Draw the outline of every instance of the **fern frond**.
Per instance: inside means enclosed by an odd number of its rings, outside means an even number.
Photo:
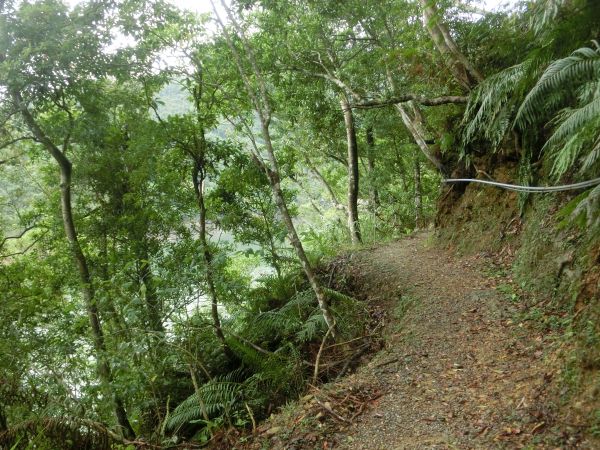
[[[462,139],[463,149],[469,143],[482,137],[491,142],[493,147],[497,147],[506,133],[510,129],[512,116],[518,96],[516,93],[525,80],[529,78],[533,65],[532,60],[527,60],[522,63],[508,68],[485,79],[471,94],[462,121],[464,128]]]
[[[258,372],[262,370],[264,365],[265,360],[264,355],[260,353],[255,349],[236,339],[228,339],[228,344],[231,349],[242,362],[249,368],[253,371]]]
[[[300,324],[299,318],[286,314],[280,310],[274,310],[259,314],[254,321],[259,328],[254,330],[255,332],[260,330],[260,334],[264,334],[264,331],[280,334],[296,327]]]
[[[571,136],[559,150],[554,153],[553,158],[553,164],[551,173],[555,179],[558,179],[572,167],[574,166],[582,149],[582,144],[580,135],[576,134]]]
[[[343,302],[354,303],[358,301],[355,298],[351,297],[333,289],[325,287],[322,288],[327,295],[329,299],[335,300],[339,302]]]
[[[600,96],[587,104],[579,108],[565,110],[563,114],[564,120],[547,141],[543,148],[551,147],[561,142],[566,138],[573,135],[578,132],[592,121],[596,121],[600,115]]]
[[[580,174],[591,172],[599,158],[598,143],[600,132],[600,96],[591,102],[579,108],[569,108],[562,111],[555,120],[560,125],[543,147],[546,151],[551,150],[553,161],[552,175],[558,180],[565,172],[577,167],[577,163],[581,162]]]
[[[303,322],[312,312],[316,307],[316,302],[313,291],[309,289],[296,293],[291,299],[278,309],[273,310],[258,314],[252,322],[252,326],[249,333],[256,338],[261,338],[265,336],[269,336],[273,340],[278,337],[282,337],[292,335],[301,327]]]
[[[241,389],[241,385],[239,382],[227,381],[225,377],[214,379],[203,385],[197,391],[182,402],[172,411],[165,427],[168,430],[173,430],[191,422],[202,419],[205,412],[209,417],[213,417],[230,409],[234,406],[239,397]]]
[[[322,314],[319,310],[312,315],[303,323],[301,328],[296,334],[296,339],[302,343],[309,342],[315,338],[319,334],[324,333],[327,328],[327,325],[324,318]]]
[[[600,48],[595,50],[585,46],[575,51],[568,57],[554,61],[544,72],[536,84],[526,96],[517,113],[516,124],[522,128],[537,121],[543,113],[547,112],[547,95],[551,92],[556,93],[560,92],[561,88],[566,88],[563,95],[568,95],[572,90],[572,86],[589,80],[593,81],[600,77]]]
[[[578,99],[580,103],[587,103],[591,101],[595,98],[600,96],[600,76],[597,80],[591,81],[583,84],[579,89],[577,95]]]
[[[590,229],[595,229],[600,226],[600,185],[599,185],[585,193],[586,194],[583,199],[579,202],[573,211],[570,217],[575,218],[579,216],[584,216],[586,220],[586,226]]]
[[[541,0],[536,3],[534,13],[532,17],[532,27],[537,35],[555,20],[561,8],[564,7],[568,0]]]
[[[585,172],[591,169],[595,164],[600,163],[600,135],[594,145],[594,146],[588,155],[583,159],[581,171]]]
[[[284,313],[299,307],[305,307],[314,305],[316,303],[316,299],[314,293],[311,288],[300,292],[299,292],[280,308],[280,312]]]

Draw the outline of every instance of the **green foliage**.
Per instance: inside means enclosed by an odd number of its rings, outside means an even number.
[[[307,349],[325,335],[327,327],[318,307],[312,290],[302,289],[291,296],[277,301],[283,305],[268,311],[253,313],[240,322],[241,329],[237,330],[244,338],[233,336],[228,339],[228,345],[242,364],[241,368],[208,381],[172,411],[166,425],[166,430],[174,430],[196,424],[206,427],[216,423],[247,423],[252,420],[248,408],[253,417],[262,417],[270,404],[279,404],[300,394],[305,388],[309,376],[304,358],[311,355],[303,354],[303,349]],[[326,289],[342,338],[351,339],[363,332],[360,318],[365,310],[357,300],[331,289]],[[284,287],[291,278],[268,277],[262,281],[273,288],[278,283]],[[289,294],[283,289],[279,289],[282,295]],[[255,288],[259,293],[264,288]],[[256,349],[250,343],[260,346]]]
[[[573,168],[579,166],[582,173],[596,173],[600,152],[600,135],[598,131],[600,127],[600,45],[594,40],[595,49],[586,47],[576,50],[571,56],[552,62],[525,98],[516,117],[516,123],[522,128],[537,122],[549,112],[553,111],[573,98],[573,89],[576,88],[578,106],[561,110],[552,121],[557,126],[551,136],[544,145],[544,149],[553,151],[553,173],[557,179]]]
[[[598,79],[600,72],[598,44],[593,40],[594,47],[583,47],[573,51],[574,46],[589,40],[597,23],[596,4],[586,1],[566,2],[562,0],[549,0],[534,2],[532,10],[522,17],[529,16],[533,25],[533,42],[539,45],[530,49],[527,55],[515,64],[485,79],[471,94],[463,119],[464,132],[462,138],[463,151],[469,151],[469,147],[476,147],[478,142],[488,142],[493,150],[508,146],[505,140],[509,131],[517,130],[523,138],[521,144],[526,147],[522,150],[522,155],[530,155],[522,160],[522,165],[527,166],[545,150],[546,159],[552,162],[552,175],[557,179],[578,169],[581,174],[592,174],[597,172],[598,157],[598,136],[600,109],[598,101]],[[551,136],[539,145],[540,138],[539,127],[547,123],[554,128]],[[563,57],[565,51],[572,51],[571,56]]]
[[[526,61],[488,77],[481,83],[477,87],[471,95],[464,114],[463,121],[464,130],[463,137],[463,150],[469,143],[482,138],[490,142],[492,149],[497,149],[504,139],[506,134],[512,127],[513,117],[518,106],[520,85],[530,76],[531,66],[530,61]]]
[[[600,209],[598,204],[600,199],[600,187],[597,187],[589,189],[576,196],[564,205],[556,216],[560,220],[559,224],[561,228],[566,228],[574,224],[578,225],[582,230],[586,227],[593,230],[600,224],[599,219]]]
[[[74,449],[91,450],[110,450],[114,441],[114,435],[100,423],[66,417],[57,418],[51,417],[45,417],[19,423],[0,433],[0,446],[11,450],[30,449],[51,449],[60,448],[66,450]]]
[[[543,106],[552,106],[552,104],[548,104],[548,94],[556,91],[563,92],[565,87],[571,88],[576,83],[588,80],[595,80],[600,72],[600,48],[596,42],[596,50],[589,48],[582,48],[575,51],[571,56],[552,62],[544,72],[533,88],[529,91],[518,112],[516,120],[518,124],[522,126],[536,122],[542,115],[539,113]],[[558,99],[552,97],[553,102]]]
[[[600,438],[600,409],[596,409],[592,414],[592,421],[591,430],[590,430],[592,435],[597,438]]]
[[[166,430],[176,430],[189,423],[198,423],[206,417],[212,417],[231,414],[233,409],[238,401],[241,394],[241,384],[237,382],[231,381],[236,372],[211,380],[203,385],[193,394],[181,403],[170,413],[168,421],[166,423]]]
[[[6,325],[0,331],[0,412],[10,425],[22,423],[19,445],[52,445],[61,432],[85,448],[88,437],[101,446],[108,429],[90,427],[67,416],[115,426],[115,412],[125,412],[139,434],[167,443],[170,433],[207,439],[218,426],[245,425],[304,391],[315,352],[328,330],[325,321],[290,243],[290,222],[297,229],[313,266],[349,247],[347,133],[340,98],[355,103],[409,93],[430,97],[461,94],[459,85],[446,73],[447,61],[433,48],[416,1],[368,0],[359,2],[237,1],[240,29],[209,34],[206,19],[182,12],[165,1],[82,2],[71,8],[59,0],[23,1],[0,1],[0,317]],[[459,143],[467,157],[503,148],[515,123],[525,145],[520,156],[523,180],[532,181],[536,171],[529,165],[543,149],[556,177],[596,174],[600,159],[599,46],[587,47],[597,19],[595,2],[550,0],[507,12],[467,18],[462,5],[444,12],[458,43],[488,77],[470,93],[459,136],[460,105],[411,108],[428,147],[450,167],[459,159]],[[367,245],[395,238],[432,222],[440,180],[392,109],[352,110],[359,157],[359,222]],[[365,332],[366,312],[362,302],[325,288],[341,339],[351,340]],[[564,211],[592,224],[598,222],[599,188],[580,195]],[[244,89],[258,87],[267,86],[259,103],[269,103],[269,135],[258,131],[258,118]],[[275,145],[272,158],[266,158],[268,139]],[[283,198],[273,199],[273,187],[281,187]],[[66,213],[66,204],[74,210],[72,227]],[[38,434],[41,419],[48,427]]]
[[[307,325],[303,322],[310,317],[316,308],[316,300],[311,290],[303,290],[296,293],[280,308],[267,311],[258,314],[254,320],[256,337],[279,337],[288,336],[294,333],[299,333],[298,329],[307,326],[314,328],[314,323]]]

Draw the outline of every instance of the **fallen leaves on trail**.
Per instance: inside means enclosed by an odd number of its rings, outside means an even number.
[[[360,385],[346,385],[338,386],[337,389],[313,389],[312,393],[304,397],[305,402],[303,407],[307,414],[317,418],[322,422],[333,420],[345,424],[352,424],[355,419],[374,403],[382,394],[381,390],[370,385],[364,384]]]
[[[371,384],[355,382],[350,378],[341,383],[320,388],[313,387],[309,393],[301,398],[291,417],[274,417],[272,421],[258,428],[254,444],[244,448],[261,448],[268,440],[268,445],[271,449],[313,448],[318,443],[321,448],[334,448],[336,444],[333,435],[352,425],[359,416],[377,404],[378,399],[384,394],[380,388]]]

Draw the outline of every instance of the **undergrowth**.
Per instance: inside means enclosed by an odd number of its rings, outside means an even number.
[[[277,407],[297,398],[303,393],[314,376],[315,357],[321,352],[322,342],[327,333],[327,327],[313,292],[303,280],[290,274],[283,279],[268,276],[249,294],[250,298],[261,298],[261,307],[255,306],[245,312],[244,320],[238,321],[227,344],[238,360],[237,367],[205,380],[189,397],[180,403],[170,412],[163,428],[167,434],[192,437],[195,441],[205,442],[212,439],[218,429],[227,429],[232,427],[255,428],[258,421],[266,417]],[[338,342],[350,341],[363,335],[368,311],[360,301],[333,289],[324,288],[336,322]],[[325,381],[334,376],[344,366],[337,361],[343,361],[353,349],[349,346],[337,346],[327,345],[321,356],[321,368],[317,375],[319,380]],[[289,286],[295,286],[292,293]]]

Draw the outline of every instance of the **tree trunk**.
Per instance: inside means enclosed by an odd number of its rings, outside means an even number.
[[[423,21],[436,47],[444,59],[446,64],[456,80],[464,87],[469,90],[484,79],[482,76],[459,49],[451,35],[446,25],[442,20],[433,0],[420,0],[423,11]]]
[[[269,252],[271,255],[271,264],[276,273],[278,279],[282,279],[282,273],[280,261],[280,257],[276,249],[275,242],[273,237],[269,232]]]
[[[204,197],[204,184],[206,176],[206,155],[207,145],[203,123],[203,112],[202,100],[204,92],[203,69],[201,61],[193,60],[196,67],[194,78],[195,83],[192,93],[198,128],[198,133],[194,136],[193,145],[184,149],[187,155],[191,158],[193,166],[192,173],[192,181],[199,212],[199,235],[204,263],[206,267],[205,277],[208,290],[208,295],[211,302],[211,314],[215,336],[220,343],[227,358],[232,361],[236,359],[227,342],[222,329],[218,308],[219,298],[216,287],[213,269],[213,255],[208,245],[206,219],[207,212]]]
[[[145,289],[144,297],[145,297],[149,327],[151,331],[157,334],[157,336],[164,334],[164,327],[162,321],[162,310],[159,297],[158,296],[154,282],[153,274],[150,265],[148,252],[146,247],[146,243],[141,243],[144,247],[142,251],[139,274],[140,280]]]
[[[71,192],[71,179],[72,165],[70,161],[44,133],[31,114],[19,93],[13,92],[12,96],[19,108],[24,121],[37,140],[41,143],[56,161],[60,170],[60,190],[62,219],[66,237],[69,244],[74,261],[78,269],[82,295],[87,310],[88,318],[90,323],[100,379],[112,399],[117,423],[123,436],[128,439],[135,439],[135,434],[126,414],[122,400],[117,396],[112,387],[112,372],[106,356],[106,347],[102,328],[98,312],[93,285],[86,258],[81,248],[73,218]]]
[[[447,177],[449,173],[439,156],[430,149],[426,141],[426,133],[423,124],[423,119],[419,109],[413,105],[414,118],[410,116],[404,103],[399,103],[394,105],[400,116],[405,126],[424,155],[444,177]],[[395,92],[396,87],[389,68],[386,68],[389,87]]]
[[[289,212],[281,186],[281,182],[277,162],[271,140],[267,122],[261,119],[262,134],[271,168],[263,166],[267,173],[273,193],[276,204],[288,231],[288,236],[310,285],[314,292],[326,323],[332,331],[331,334],[335,339],[335,320],[331,312],[324,292],[309,261],[298,235]]]
[[[443,176],[448,176],[448,171],[440,158],[429,148],[424,135],[424,131],[418,122],[411,118],[403,104],[397,104],[395,106],[400,115],[403,122],[422,152],[425,156]]]
[[[221,0],[221,5],[225,10],[234,28],[241,39],[245,52],[245,57],[252,67],[252,71],[258,83],[258,87],[256,91],[248,77],[241,59],[240,54],[234,45],[227,29],[221,20],[213,3],[213,9],[216,14],[228,46],[230,48],[247,93],[255,110],[259,116],[262,134],[269,164],[262,160],[259,154],[253,154],[254,158],[263,169],[268,177],[276,204],[288,231],[288,237],[295,251],[311,287],[314,292],[326,323],[334,340],[336,336],[335,320],[331,312],[324,292],[308,259],[297,233],[288,209],[282,189],[278,165],[271,139],[269,128],[271,117],[271,109],[266,85],[257,64],[253,51],[244,37],[240,27],[225,1]]]
[[[0,402],[0,434],[7,430],[8,429],[8,425],[6,416],[3,405]]]
[[[206,268],[205,276],[208,289],[208,293],[211,303],[211,314],[215,335],[220,343],[226,356],[230,359],[234,359],[234,355],[228,345],[222,329],[218,308],[218,295],[215,283],[213,270],[212,266],[213,256],[208,245],[206,221],[206,208],[204,198],[204,179],[202,157],[198,156],[194,162],[194,166],[192,176],[194,189],[199,210],[199,237],[202,248],[202,252],[203,258]]]
[[[372,210],[374,211],[380,206],[379,193],[376,185],[375,178],[375,143],[373,131],[373,127],[371,126],[366,129],[367,155],[367,166],[369,178],[369,185],[370,201]]]
[[[61,202],[62,216],[65,233],[78,269],[84,302],[86,306],[91,327],[94,345],[97,355],[97,361],[100,378],[113,399],[115,416],[121,432],[126,439],[133,439],[135,435],[127,416],[122,400],[117,396],[112,388],[112,372],[106,356],[106,345],[97,306],[92,282],[86,258],[79,243],[72,213],[71,186],[71,162],[67,164],[59,162],[61,179]]]
[[[106,311],[109,318],[109,325],[111,322],[118,334],[126,340],[132,339],[126,323],[118,312],[111,297],[105,304]],[[110,282],[110,278],[108,264],[108,238],[106,229],[102,227],[101,235],[100,252],[101,262],[99,269],[100,278],[103,283],[108,286]]]
[[[348,225],[351,237],[352,243],[357,244],[361,243],[361,238],[358,213],[359,169],[358,162],[358,150],[354,120],[352,110],[346,96],[342,95],[340,103],[344,118],[347,138],[347,145],[348,153],[347,158],[348,180]]]
[[[396,154],[396,165],[398,169],[398,173],[402,184],[402,188],[403,192],[408,190],[407,181],[407,176],[405,167],[401,152],[396,146],[395,152]]]
[[[272,230],[270,221],[267,212],[266,208],[262,201],[260,201],[259,206],[265,227],[269,243],[269,252],[271,255],[271,264],[276,272],[278,279],[282,279],[281,261],[281,257],[278,253],[276,245],[276,240]]]
[[[420,162],[417,153],[414,159],[414,196],[415,218],[415,228],[418,229],[421,227],[422,221],[422,198],[421,175]]]
[[[347,207],[340,203],[335,192],[327,180],[323,175],[312,162],[308,157],[304,157],[308,167],[321,183],[328,193],[335,209],[344,212],[345,215],[347,215]]]

